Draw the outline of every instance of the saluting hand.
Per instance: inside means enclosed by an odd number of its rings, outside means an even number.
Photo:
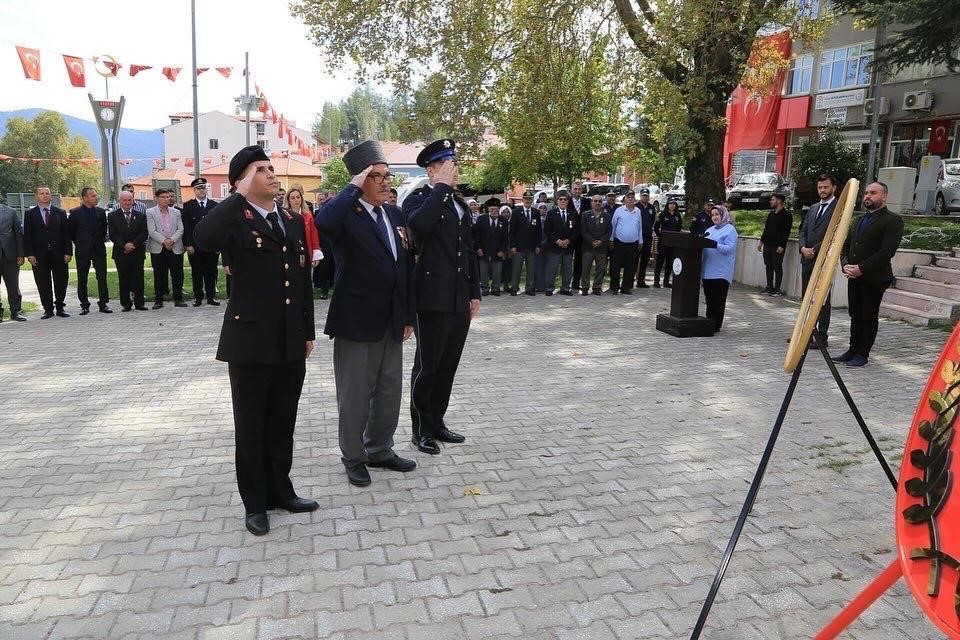
[[[243,196],[245,198],[249,195],[252,185],[253,179],[256,173],[257,169],[254,165],[249,165],[244,174],[236,185],[236,192]]]
[[[361,189],[365,181],[372,170],[374,165],[370,165],[365,169],[355,176],[354,176],[350,183]]]
[[[435,176],[434,183],[441,183],[452,187],[456,184],[458,176],[458,167],[456,162],[449,160],[442,162]]]

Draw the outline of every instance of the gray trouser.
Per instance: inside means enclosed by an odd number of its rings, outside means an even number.
[[[511,283],[513,291],[518,291],[519,284],[524,265],[526,273],[525,291],[533,291],[535,287],[535,278],[536,264],[540,258],[532,251],[524,252],[519,250],[513,258],[512,267],[512,281]]]
[[[20,269],[15,259],[8,259],[4,257],[0,257],[0,278],[6,286],[7,296],[10,307],[10,316],[18,314],[21,310],[22,298],[19,286],[19,281]],[[2,301],[0,301],[0,317],[2,317]]]
[[[585,251],[582,252],[582,274],[580,286],[582,291],[587,291],[589,287],[591,263],[595,265],[595,271],[593,281],[593,289],[598,291],[601,289],[607,263],[607,256],[606,252]]]
[[[499,291],[501,286],[503,262],[492,258],[482,257],[479,260],[479,270],[481,289],[485,291],[491,289]],[[490,283],[491,275],[493,280],[491,288]]]
[[[334,339],[334,368],[339,416],[339,441],[344,465],[351,466],[365,462],[377,462],[392,458],[393,436],[398,425],[402,388],[402,344],[395,341],[389,332],[378,342],[359,342],[338,338]]]
[[[571,281],[573,269],[573,253],[558,253],[548,252],[546,256],[545,279],[545,291],[553,291],[558,268],[561,276],[560,291],[569,291],[571,288]]]

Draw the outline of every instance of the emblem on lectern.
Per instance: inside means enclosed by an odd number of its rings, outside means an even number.
[[[679,276],[682,272],[683,268],[683,264],[681,258],[675,258],[673,262],[672,269],[675,276]]]

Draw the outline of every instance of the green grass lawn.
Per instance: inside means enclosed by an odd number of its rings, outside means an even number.
[[[905,216],[904,239],[901,244],[901,248],[949,251],[956,246],[960,246],[960,220],[946,217],[925,217]],[[768,211],[763,210],[737,210],[732,213],[738,233],[742,236],[761,236]],[[796,212],[790,238],[797,239],[799,227],[799,216]]]

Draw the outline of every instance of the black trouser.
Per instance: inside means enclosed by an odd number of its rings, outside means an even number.
[[[704,279],[703,284],[704,296],[706,304],[706,317],[714,321],[715,331],[719,331],[723,322],[725,310],[725,305],[729,288],[729,283],[726,279],[721,278],[717,279]]]
[[[577,237],[573,244],[574,246],[574,251],[572,272],[572,276],[571,280],[575,287],[581,281],[583,265],[582,254],[582,237]]]
[[[645,236],[645,241],[639,252],[639,266],[636,280],[638,285],[645,284],[646,273],[650,259],[652,247],[652,242],[649,238],[649,236]]]
[[[170,293],[168,274],[172,283],[173,300],[178,301],[183,301],[183,255],[175,253],[169,249],[163,248],[160,253],[151,253],[151,263],[154,274],[154,300],[161,303],[164,296]]]
[[[762,252],[766,273],[767,290],[780,290],[783,277],[783,265],[784,253],[778,253],[776,247],[764,247]]]
[[[448,406],[453,384],[471,321],[469,312],[457,313],[422,311],[417,314],[417,345],[411,377],[411,413],[413,438],[434,437],[444,428],[444,416]]]
[[[332,254],[324,253],[324,257],[314,269],[312,278],[314,287],[319,289],[323,292],[327,292],[330,288],[333,281],[333,269],[334,261]]]
[[[19,314],[22,308],[22,297],[19,286],[19,282],[20,268],[17,264],[16,259],[9,259],[5,257],[0,257],[0,279],[5,285],[10,308],[10,318]],[[0,302],[0,318],[2,318],[2,302]]]
[[[193,255],[188,256],[191,269],[193,292],[194,299],[200,301],[204,299],[213,300],[216,296],[216,286],[218,274],[218,262],[219,258],[216,252],[211,253],[196,251]]]
[[[69,275],[67,262],[65,264],[63,255],[55,255],[49,252],[44,256],[36,256],[37,265],[32,269],[43,309],[47,312],[53,311],[54,307],[59,310],[63,310]]]
[[[102,309],[109,301],[109,294],[107,281],[106,258],[105,252],[103,255],[96,255],[84,257],[76,255],[76,264],[78,281],[77,286],[78,298],[82,309],[88,309],[90,305],[88,294],[88,277],[90,266],[93,266],[96,276],[98,291],[98,304]]]
[[[637,266],[638,252],[638,243],[624,243],[618,240],[614,240],[614,245],[610,260],[610,290],[626,292],[632,290]],[[621,285],[621,271],[623,271],[623,281]]]
[[[877,336],[879,324],[879,311],[884,293],[891,283],[887,282],[880,283],[870,282],[865,282],[858,278],[850,278],[848,282],[848,309],[851,320],[850,331],[850,351],[868,358]]]
[[[117,269],[120,293],[120,301],[122,306],[126,308],[133,306],[144,307],[144,252],[136,251],[129,254],[115,254],[114,261]]]
[[[655,260],[654,277],[654,282],[658,284],[661,280],[661,270],[663,274],[663,284],[666,285],[670,282],[672,272],[673,252],[673,248],[664,246],[661,240],[658,244],[658,249]]]
[[[508,252],[502,263],[502,276],[501,281],[504,289],[510,291],[512,279],[513,259]],[[498,283],[497,288],[501,285]]]
[[[828,292],[818,318],[817,329],[822,335],[827,336],[831,318],[831,302],[832,288]],[[811,277],[814,265],[814,261],[806,262],[801,260],[801,268],[802,290],[801,295],[805,294]]]
[[[293,435],[305,372],[305,360],[297,360],[289,363],[255,365],[230,363],[228,367],[231,387],[235,429],[235,456],[238,487],[247,514],[263,512],[279,503],[293,498],[295,494],[289,475],[292,463]]]
[[[481,290],[484,292],[493,291],[499,292],[501,288],[503,261],[500,259],[489,257],[478,257]]]

